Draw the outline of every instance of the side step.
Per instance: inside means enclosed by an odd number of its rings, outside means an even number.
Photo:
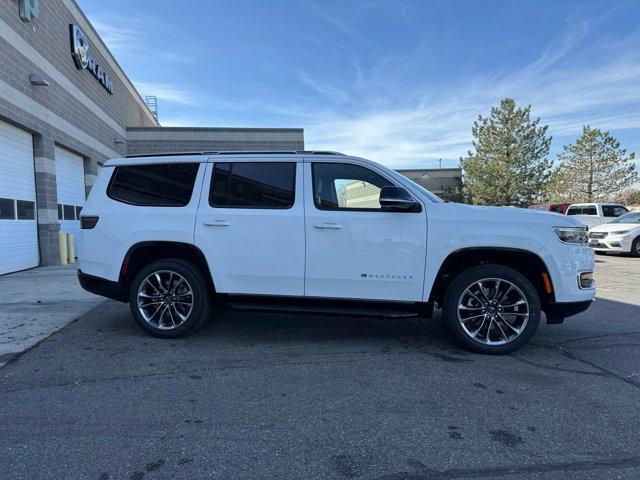
[[[317,314],[343,316],[370,317],[395,318],[411,318],[421,316],[416,311],[353,307],[318,306],[312,305],[292,305],[267,303],[241,302],[230,302],[226,305],[233,310],[271,312],[306,314]]]

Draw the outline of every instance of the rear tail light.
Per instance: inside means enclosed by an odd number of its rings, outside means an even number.
[[[96,225],[100,217],[96,216],[82,216],[80,217],[81,225],[81,229],[93,229]]]

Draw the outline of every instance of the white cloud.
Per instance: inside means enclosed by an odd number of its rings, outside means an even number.
[[[310,115],[305,108],[287,106],[284,110],[305,127],[307,148],[331,149],[371,157],[391,166],[408,165],[432,165],[437,158],[457,159],[471,149],[471,127],[478,114],[486,115],[501,98],[512,97],[520,105],[532,104],[532,115],[550,126],[549,133],[556,136],[578,134],[585,123],[606,130],[640,128],[640,39],[636,36],[620,41],[621,48],[611,50],[610,45],[587,45],[588,55],[582,59],[576,52],[576,47],[585,39],[587,24],[576,24],[555,49],[547,50],[540,58],[521,69],[502,75],[479,76],[461,84],[449,85],[438,95],[426,89],[421,92],[405,92],[402,108],[372,106],[349,114],[336,107],[313,108]],[[331,105],[330,91],[326,88],[328,96],[325,105]],[[367,92],[370,97],[379,96],[379,92]]]
[[[151,95],[156,96],[159,101],[163,101],[180,104],[193,107],[200,107],[201,103],[196,93],[179,86],[166,83],[147,82],[139,81],[133,81],[134,84],[142,96]]]

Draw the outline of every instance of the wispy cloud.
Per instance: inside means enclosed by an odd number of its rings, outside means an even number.
[[[349,114],[337,107],[329,107],[332,95],[328,89],[324,109],[313,108],[311,116],[308,108],[286,107],[287,112],[305,126],[306,141],[309,148],[335,149],[375,158],[391,166],[433,164],[437,158],[456,160],[471,147],[471,125],[480,113],[485,115],[501,98],[512,97],[521,105],[532,104],[532,114],[550,125],[550,133],[555,136],[578,134],[585,123],[610,130],[640,128],[640,36],[634,35],[620,41],[624,48],[613,49],[603,43],[588,45],[590,54],[583,58],[576,54],[576,49],[586,38],[587,24],[569,25],[568,34],[529,65],[508,73],[476,76],[463,83],[448,85],[446,89],[435,92],[426,87],[404,94],[405,107],[374,105]],[[379,93],[371,90],[363,96],[376,97]]]
[[[146,82],[140,81],[134,81],[134,84],[138,90],[143,95],[151,95],[156,96],[159,100],[194,107],[198,107],[202,106],[201,101],[197,94],[183,87],[180,87],[176,85],[165,83]]]
[[[356,39],[365,44],[371,44],[371,42],[363,36],[345,20],[331,13],[326,9],[322,7],[317,3],[310,1],[306,1],[305,4],[312,10],[314,14],[328,23],[338,31],[351,37]]]
[[[522,65],[523,56],[508,52],[504,59],[492,58],[492,40],[478,39],[477,49],[459,18],[450,15],[449,8],[435,3],[432,9],[401,0],[375,0],[337,5],[317,0],[302,0],[302,13],[308,17],[308,24],[291,27],[290,36],[265,35],[256,27],[245,44],[235,38],[232,47],[264,48],[265,58],[248,62],[225,44],[234,33],[214,28],[198,42],[183,35],[185,26],[166,17],[126,16],[106,10],[92,22],[116,56],[124,58],[140,92],[160,98],[161,122],[166,125],[285,126],[303,127],[308,148],[339,150],[376,159],[391,166],[433,166],[439,157],[452,165],[471,148],[471,127],[478,114],[486,115],[504,97],[514,98],[519,105],[532,105],[532,114],[550,125],[550,133],[556,138],[553,149],[560,150],[560,143],[578,134],[584,124],[611,130],[633,130],[640,139],[640,31],[625,36],[617,29],[602,24],[626,13],[624,7],[572,9],[560,35],[557,26],[545,30],[549,43],[538,46],[539,55]],[[453,27],[424,29],[425,11],[449,20]],[[177,62],[198,62],[188,67],[201,75],[185,76],[185,70],[172,68]],[[452,65],[451,55],[458,55],[463,68]],[[145,54],[144,69],[140,68],[140,52]],[[526,55],[532,55],[533,47],[527,42]],[[211,62],[202,62],[202,55],[210,55]],[[486,68],[477,57],[486,55]],[[420,67],[433,62],[435,69]],[[371,31],[382,32],[377,36],[366,34]],[[295,46],[285,43],[295,37]],[[233,9],[226,9],[224,14],[233,15]],[[390,39],[384,33],[396,32]]]
[[[178,43],[170,41],[180,36],[171,25],[149,15],[124,15],[116,13],[102,14],[99,19],[90,14],[89,19],[98,33],[110,50],[117,58],[126,59],[139,59],[143,54],[146,62],[151,62],[191,63],[196,60],[179,49]]]

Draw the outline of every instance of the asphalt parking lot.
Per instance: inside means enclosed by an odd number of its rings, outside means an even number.
[[[381,320],[227,312],[191,338],[168,341],[147,337],[131,322],[127,305],[107,301],[0,369],[0,479],[57,479],[348,478],[381,479],[551,478],[638,479],[640,470],[640,259],[598,256],[599,298],[590,310],[557,326],[543,324],[530,345],[507,357],[473,355],[457,348],[439,320]]]

